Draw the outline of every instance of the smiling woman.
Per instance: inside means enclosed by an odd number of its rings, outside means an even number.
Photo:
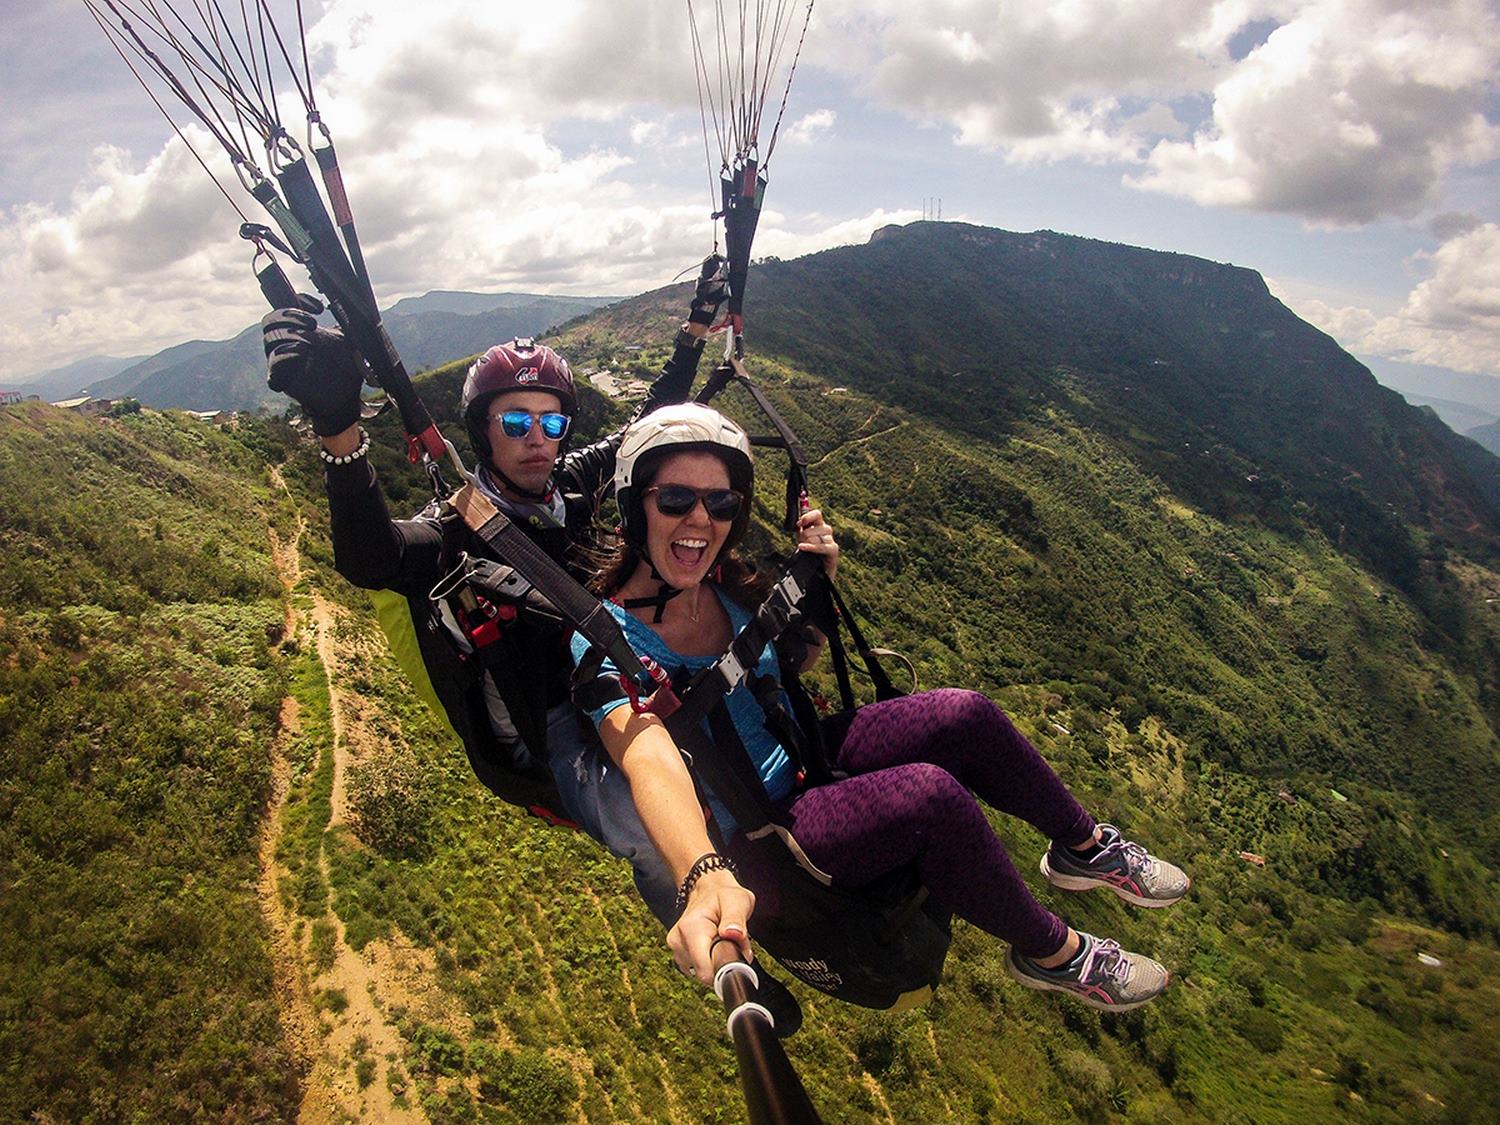
[[[754,840],[772,840],[769,828],[745,821],[758,802],[770,805],[787,851],[821,884],[852,894],[913,872],[938,906],[1011,943],[1008,970],[1024,987],[1065,992],[1103,1011],[1132,1009],[1164,992],[1170,978],[1162,964],[1071,928],[1031,896],[977,800],[1030,822],[1053,841],[1040,866],[1050,884],[1077,892],[1105,886],[1136,906],[1167,907],[1187,894],[1188,877],[1088,814],[1001,709],[974,691],[942,690],[889,699],[817,722],[817,734],[791,738],[776,651],[750,623],[754,582],[734,554],[754,481],[749,440],[739,427],[708,407],[693,403],[664,408],[627,428],[616,463],[616,492],[622,516],[622,542],[598,584],[633,648],[685,686],[682,708],[661,716],[633,706],[611,686],[612,670],[582,637],[571,642],[582,675],[575,677],[575,697],[597,723],[603,749],[629,782],[630,794],[652,843],[679,886],[668,943],[680,970],[709,983],[715,942],[732,941],[748,960],[750,924],[758,896],[784,904],[783,883],[801,873],[760,866]],[[822,512],[809,508],[796,521],[797,546],[832,577],[840,548]],[[764,940],[804,980],[839,996],[843,972],[829,980],[827,954],[790,959],[773,937]],[[693,710],[710,668],[729,682],[720,711]],[[810,767],[803,742],[827,748],[831,770]],[[805,634],[804,668],[818,659],[824,638]],[[906,997],[883,995],[869,1006],[890,1007]],[[756,784],[762,796],[746,801],[737,790]],[[745,861],[748,878],[739,880],[735,860]],[[838,962],[852,976],[861,966]]]

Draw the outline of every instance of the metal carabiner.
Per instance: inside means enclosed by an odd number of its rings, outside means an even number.
[[[307,146],[310,151],[316,148],[316,141],[314,137],[314,126],[320,132],[324,141],[328,147],[332,147],[331,131],[321,117],[320,110],[311,110],[307,116],[308,127],[307,136]]]
[[[266,139],[266,148],[269,166],[274,174],[279,174],[290,164],[302,158],[303,154],[302,148],[283,126],[278,125]]]
[[[663,720],[679,708],[680,701],[671,685],[670,677],[663,667],[649,658],[642,658],[642,666],[655,684],[655,688],[649,696],[642,700],[640,685],[630,676],[620,672],[619,678],[633,712],[637,714],[652,713]]]
[[[246,191],[253,194],[257,186],[266,182],[266,177],[257,166],[246,157],[235,155],[232,160],[232,165],[239,180]]]

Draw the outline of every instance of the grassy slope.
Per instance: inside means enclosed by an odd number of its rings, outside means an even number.
[[[755,366],[810,447],[819,495],[844,530],[851,581],[882,637],[913,655],[925,683],[962,683],[995,693],[1091,803],[1189,864],[1199,883],[1193,904],[1144,917],[1112,901],[1042,893],[1072,920],[1163,956],[1181,979],[1166,1000],[1133,1017],[1101,1018],[1009,986],[996,944],[961,926],[946,987],[924,1013],[875,1017],[807,996],[810,1019],[793,1052],[829,1119],[1066,1119],[1075,1113],[1192,1120],[1293,1120],[1342,1108],[1360,1119],[1460,1117],[1493,1104],[1493,949],[1405,918],[1436,915],[1471,932],[1494,932],[1493,880],[1442,826],[1423,820],[1370,759],[1400,751],[1377,737],[1391,707],[1420,699],[1434,722],[1469,725],[1482,749],[1488,728],[1460,674],[1422,646],[1422,623],[1400,596],[1312,532],[1291,538],[1196,511],[1099,435],[1055,411],[991,444],[956,440],[924,420],[765,359]],[[362,905],[344,917],[378,935],[394,921],[437,950],[438,984],[464,1005],[412,1060],[431,1113],[460,1120],[505,1101],[499,1087],[479,1085],[493,1048],[533,1052],[572,1072],[571,1089],[592,1119],[630,1119],[667,1096],[690,1120],[711,1115],[727,1096],[713,1010],[665,974],[648,918],[628,897],[627,874],[576,838],[534,829],[482,797],[456,758],[440,757],[445,785],[423,857],[396,859],[351,848],[343,874]],[[387,670],[364,673],[405,754],[430,754],[424,724]],[[585,326],[568,339],[579,366],[649,371],[661,353],[619,351],[607,332]],[[1028,870],[1042,843],[1021,825],[999,823]],[[777,516],[778,483],[765,478],[757,510],[768,522]],[[1439,971],[1419,965],[1418,948],[1447,960]],[[1268,869],[1248,867],[1239,850],[1264,853]]]
[[[1471,803],[1417,739],[1471,763],[1494,741],[1475,676],[1454,659],[1454,641],[1493,638],[1481,602],[1496,576],[1480,562],[1451,559],[1459,627],[1436,637],[1421,605],[1307,524],[1295,530],[1207,506],[1144,466],[1137,447],[1080,420],[1088,411],[1041,400],[990,435],[939,431],[926,418],[785,364],[763,359],[755,367],[809,445],[818,495],[844,531],[851,581],[883,640],[912,654],[925,684],[962,683],[995,693],[1090,804],[1188,865],[1198,881],[1193,901],[1169,912],[1134,913],[1111,899],[1042,894],[1073,921],[1163,957],[1180,981],[1162,1002],[1129,1017],[1102,1017],[1011,986],[997,944],[960,925],[946,985],[926,1011],[897,1017],[874,1016],[806,996],[809,1020],[792,1053],[829,1120],[1235,1119],[1486,1119],[1496,1112],[1494,882],[1447,828],[1418,815],[1417,795]],[[381,750],[370,759],[421,783],[416,801],[366,804],[365,815],[407,828],[401,848],[372,849],[341,829],[330,847],[332,900],[356,945],[402,933],[432,960],[421,994],[396,1010],[417,1095],[434,1120],[551,1120],[576,1111],[594,1120],[738,1118],[732,1066],[713,1004],[668,972],[658,933],[629,893],[628,872],[578,837],[542,828],[489,799],[357,623],[341,689],[357,693]],[[144,1070],[83,1033],[89,1015],[71,1009],[25,1030],[8,995],[5,1060],[21,1113],[39,1107],[77,1117],[91,1086],[56,1074],[23,1046],[37,1034],[78,1035],[86,1073],[111,1075],[113,1096],[158,1110],[162,1095]],[[213,532],[223,560],[258,552],[239,485],[188,526],[165,522],[162,541],[182,541],[185,577],[210,564],[199,531]],[[282,1115],[289,1103],[253,1047],[272,1040],[251,1032],[209,1054],[232,1079],[190,1088],[230,1091],[244,1115]],[[116,422],[59,441],[77,470],[102,474],[98,452],[163,491],[121,507],[169,511],[176,479],[112,443]],[[575,328],[568,339],[579,364],[649,371],[661,353],[618,350],[620,325]],[[55,808],[70,794],[78,807],[42,823],[84,822],[111,797],[66,774],[36,781]],[[328,573],[327,539],[312,538],[312,581],[362,614],[364,600]],[[61,604],[95,600],[126,560],[51,594]],[[200,1033],[192,1017],[159,1006],[152,1032],[173,1045]],[[19,532],[69,558],[85,533],[25,527]],[[3,849],[8,891],[39,844],[9,836]],[[1042,843],[1022,825],[998,824],[1026,870]],[[8,566],[6,591],[78,569]],[[158,883],[130,884],[129,916],[157,909]],[[665,338],[676,301],[661,299],[644,338]],[[16,996],[41,972],[73,973],[68,962],[22,965]],[[205,431],[143,419],[171,446]],[[111,983],[90,1011],[128,1010],[131,999]],[[239,994],[238,1011],[264,1011],[264,988],[250,987]],[[777,483],[765,478],[757,512],[775,518]],[[416,506],[423,484],[408,475],[395,509]],[[45,916],[52,933],[77,925],[61,904]],[[303,457],[298,494],[316,496],[314,465]],[[306,800],[323,801],[309,744]],[[456,370],[436,374],[433,404],[449,396]],[[227,963],[263,963],[253,940]],[[1267,856],[1265,871],[1239,860],[1241,848]],[[1440,970],[1416,962],[1418,949],[1445,959]],[[42,494],[28,476],[15,495]],[[327,893],[309,870],[308,894]]]
[[[263,455],[192,422],[148,415],[93,422],[29,403],[0,411],[0,654],[0,1073],[0,1118],[18,1120],[39,1112],[57,1120],[159,1120],[287,1114],[296,1081],[281,1046],[254,894],[254,841],[267,778],[270,739],[282,688],[272,649],[282,619],[258,507],[264,500]]]

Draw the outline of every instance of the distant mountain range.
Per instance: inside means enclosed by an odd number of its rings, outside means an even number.
[[[47,401],[57,401],[85,393],[83,389],[89,385],[109,378],[141,361],[141,356],[125,357],[95,356],[76,361],[60,367],[44,371],[7,384],[5,389],[18,389],[29,395],[34,394]]]
[[[290,400],[267,389],[265,379],[265,361],[257,323],[226,341],[195,340],[175,345],[146,358],[94,357],[45,373],[19,385],[19,389],[52,400],[86,394],[98,398],[134,397],[149,407],[200,410],[253,410],[265,407],[280,408]],[[401,299],[384,312],[384,321],[409,370],[414,372],[473,354],[514,336],[537,335],[610,302],[616,298],[433,291],[421,297]]]
[[[1402,363],[1370,357],[1365,360],[1381,383],[1398,391],[1413,405],[1429,407],[1453,430],[1478,442],[1492,452],[1500,454],[1500,394],[1500,378],[1423,365]]]

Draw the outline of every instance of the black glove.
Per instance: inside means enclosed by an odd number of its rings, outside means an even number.
[[[271,390],[287,394],[301,406],[317,435],[330,436],[343,432],[359,420],[361,413],[361,388],[364,381],[363,367],[339,331],[318,327],[315,313],[322,308],[315,298],[299,295],[300,307],[275,310],[262,319],[263,341],[268,361],[268,384]]]
[[[727,261],[715,252],[704,259],[697,282],[688,320],[693,323],[713,325],[719,306],[729,297],[727,277]]]

